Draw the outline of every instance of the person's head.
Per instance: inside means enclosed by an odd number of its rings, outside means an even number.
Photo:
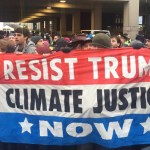
[[[61,37],[60,33],[56,33],[54,36],[54,41],[55,43],[58,39],[62,38]]]
[[[145,42],[145,38],[144,35],[142,35],[138,34],[138,36],[137,34],[135,39],[141,41],[143,44]]]
[[[15,40],[17,45],[21,45],[25,44],[29,37],[30,37],[30,33],[28,29],[26,28],[22,28],[20,27],[16,29],[14,33],[15,33]]]
[[[123,45],[122,44],[120,37],[116,36],[112,36],[111,39],[111,44],[112,48],[119,48]]]
[[[145,46],[150,49],[150,35],[146,35],[145,38]]]
[[[68,47],[69,47],[73,50],[77,49],[75,50],[79,49],[78,50],[84,49],[82,50],[86,49],[90,49],[89,46],[92,41],[91,39],[87,39],[86,36],[82,35],[78,35],[74,36],[74,37],[70,42],[69,44],[68,42]]]
[[[130,35],[128,33],[125,33],[122,35],[128,39],[126,40],[130,39]]]
[[[110,38],[107,34],[101,33],[99,33],[95,35],[92,40],[92,43],[91,43],[94,49],[101,48],[111,48],[111,42]]]
[[[43,46],[44,42],[42,36],[36,35],[37,36],[32,36],[31,39],[31,41],[35,43],[36,47],[40,47]]]
[[[7,51],[8,41],[9,40],[1,39],[0,40],[0,52],[6,52]]]
[[[129,46],[128,39],[126,36],[122,35],[120,38],[122,45],[122,47],[128,47]]]
[[[81,49],[84,50],[91,49],[91,45],[92,41],[91,39],[87,39],[83,41],[82,41],[81,45]]]
[[[14,48],[13,44],[11,43],[13,42],[6,39],[0,39],[0,52],[3,53],[3,52],[6,53],[13,53],[15,49]]]
[[[138,40],[133,40],[135,41],[131,42],[130,46],[134,48],[132,49],[140,49],[144,47],[144,43],[142,43],[142,42]]]
[[[56,51],[62,50],[60,49],[67,46],[67,41],[65,39],[61,38],[59,38],[56,42],[54,49]]]
[[[126,37],[122,36],[121,35],[120,39],[122,43],[122,44],[126,42],[127,41]]]
[[[14,33],[10,33],[8,38],[9,38],[10,43],[14,46],[16,46],[15,35]]]
[[[91,39],[86,39],[88,40],[81,40],[72,42],[68,44],[68,48],[69,47],[73,50],[84,50],[91,49],[91,45],[92,41]]]
[[[9,36],[9,40],[15,41],[15,34],[14,33],[10,33]]]

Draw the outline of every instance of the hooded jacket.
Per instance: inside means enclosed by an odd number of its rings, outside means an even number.
[[[36,52],[36,47],[34,43],[35,42],[29,41],[28,40],[24,47],[22,51],[23,53],[28,54],[35,54]],[[19,50],[19,46],[16,46],[15,52],[18,52]]]

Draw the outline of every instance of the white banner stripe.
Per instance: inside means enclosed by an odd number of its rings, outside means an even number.
[[[17,113],[23,113],[35,115],[52,116],[58,116],[76,118],[80,117],[81,118],[96,118],[113,117],[128,114],[150,114],[150,109],[148,101],[148,92],[150,92],[149,88],[150,88],[149,82],[143,83],[142,81],[141,83],[123,84],[112,84],[104,85],[106,84],[96,85],[84,85],[86,86],[80,85],[65,86],[49,85],[30,85],[6,84],[0,85],[1,100],[0,101],[1,105],[0,106],[0,112]],[[34,97],[39,97],[39,90],[42,94],[42,98],[46,97],[44,101],[43,99],[40,106],[35,102],[34,104],[33,100],[37,98]],[[113,101],[114,107],[111,107],[112,95],[113,91]],[[102,100],[102,105],[98,101],[98,97]],[[128,93],[121,94],[122,91],[126,92]],[[31,107],[31,94],[32,96],[32,105]],[[145,100],[145,104],[141,101]],[[53,99],[54,101],[54,105],[52,105]],[[144,94],[144,97],[140,96]],[[55,103],[57,98],[57,104]],[[115,104],[115,100],[118,102]],[[54,96],[55,99],[51,98]],[[34,110],[32,109],[34,105]],[[99,94],[102,93],[102,96]],[[146,108],[141,108],[144,107]],[[98,104],[99,103],[99,107]]]

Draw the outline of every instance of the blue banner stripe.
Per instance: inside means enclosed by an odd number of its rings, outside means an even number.
[[[137,114],[127,115],[109,118],[71,118],[59,117],[39,116],[23,114],[15,113],[0,113],[0,141],[2,142],[23,143],[49,145],[69,145],[82,144],[86,143],[91,142],[107,147],[114,148],[122,146],[134,145],[139,144],[150,144],[150,122],[149,120],[150,114]],[[60,130],[60,135],[54,134],[53,131],[57,131]],[[129,120],[129,124],[127,126],[126,124]],[[104,136],[108,133],[108,137]],[[125,133],[128,132],[128,134]]]

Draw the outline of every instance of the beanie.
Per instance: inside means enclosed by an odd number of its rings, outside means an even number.
[[[32,36],[31,39],[31,41],[35,43],[35,46],[39,40],[44,39],[40,36]]]
[[[136,40],[131,43],[131,47],[133,47],[133,49],[139,49],[144,47],[144,45],[141,41],[137,40]]]
[[[110,38],[107,34],[101,33],[99,33],[95,35],[92,40],[92,45],[97,46],[104,48],[110,48],[111,46],[111,42]]]

